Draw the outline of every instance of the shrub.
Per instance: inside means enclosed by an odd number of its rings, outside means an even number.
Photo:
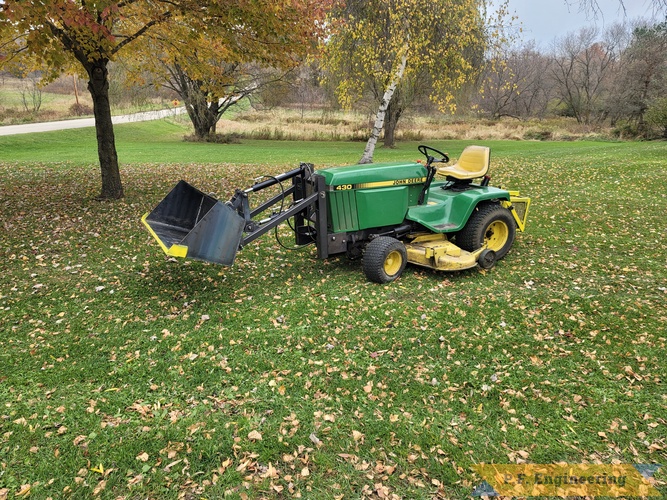
[[[667,98],[661,98],[656,100],[651,104],[646,113],[646,121],[650,124],[661,130],[662,136],[663,138],[667,139]]]
[[[93,115],[93,109],[89,106],[85,104],[79,103],[75,103],[70,106],[69,111],[70,116],[78,116]]]
[[[529,129],[523,134],[523,139],[528,140],[532,140],[547,141],[553,139],[553,132],[550,130],[546,130],[542,129],[542,130]]]
[[[629,122],[625,122],[617,125],[612,131],[612,136],[619,139],[634,139],[640,136],[641,133],[637,124]]]
[[[405,130],[401,131],[401,140],[408,141],[422,141],[424,138],[424,133],[420,130],[416,130],[413,129],[409,130]]]
[[[241,134],[233,132],[230,133],[221,133],[211,134],[203,138],[199,138],[194,134],[188,135],[183,138],[187,142],[202,142],[222,144],[241,144]]]

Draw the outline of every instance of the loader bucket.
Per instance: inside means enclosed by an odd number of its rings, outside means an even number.
[[[166,254],[174,257],[191,258],[231,266],[234,261],[242,236],[245,223],[244,219],[229,206],[198,190],[186,182],[181,180],[153,211],[143,216],[142,221],[152,235],[158,242]]]

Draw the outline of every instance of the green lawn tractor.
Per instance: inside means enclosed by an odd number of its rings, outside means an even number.
[[[237,190],[228,202],[222,202],[182,181],[141,220],[168,256],[190,258],[231,266],[239,249],[286,221],[294,229],[296,246],[315,244],[320,259],[339,254],[361,259],[365,275],[371,282],[388,283],[399,277],[408,262],[440,271],[454,271],[476,267],[489,269],[510,250],[517,230],[524,231],[530,200],[515,192],[489,186],[490,149],[482,146],[468,146],[452,166],[446,154],[427,146],[417,148],[427,159],[423,162],[401,162],[360,165],[314,170],[311,164],[302,163],[299,168],[274,176],[266,176],[245,190]],[[251,195],[273,186],[272,195],[251,208]]]

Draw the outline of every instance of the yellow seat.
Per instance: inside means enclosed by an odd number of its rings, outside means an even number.
[[[461,154],[458,160],[454,165],[441,167],[436,170],[438,174],[462,180],[466,180],[473,179],[484,176],[488,170],[490,162],[490,147],[470,145],[466,147]]]

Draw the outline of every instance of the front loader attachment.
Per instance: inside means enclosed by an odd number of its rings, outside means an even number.
[[[295,219],[291,225],[295,233],[295,243],[299,246],[316,243],[319,258],[327,258],[327,218],[324,191],[324,177],[313,174],[312,165],[303,163],[299,168],[274,176],[265,176],[250,187],[244,190],[237,189],[229,201],[223,203],[193,187],[182,179],[153,211],[143,216],[142,222],[168,256],[190,258],[231,266],[234,262],[237,251],[256,239],[289,219]],[[249,195],[266,189],[277,185],[281,191],[254,208],[250,206]]]
[[[167,255],[184,258],[190,258],[232,266],[241,241],[245,224],[244,219],[231,207],[202,192],[181,180],[153,211],[143,216],[142,221]]]

